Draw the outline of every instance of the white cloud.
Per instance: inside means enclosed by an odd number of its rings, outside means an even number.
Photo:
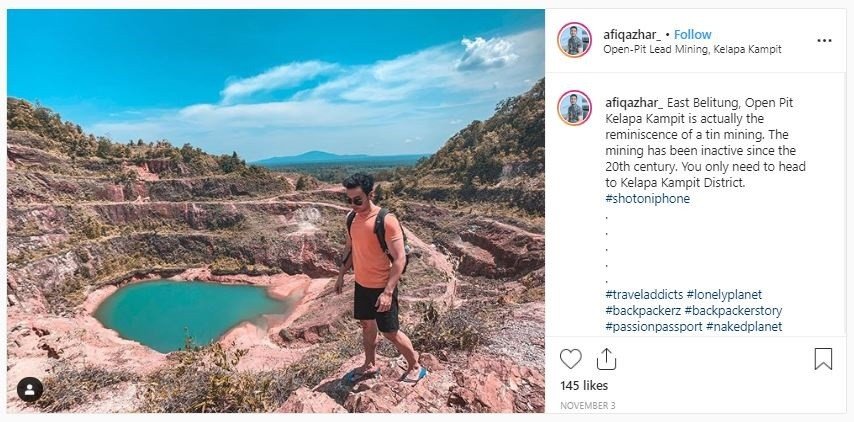
[[[230,81],[220,93],[222,97],[222,103],[227,104],[233,103],[236,99],[243,98],[256,93],[282,88],[294,87],[308,80],[312,80],[318,76],[336,70],[338,66],[334,64],[318,61],[310,61],[306,62],[296,62],[275,67],[255,76]]]
[[[409,100],[418,95],[434,95],[442,90],[457,92],[476,92],[496,88],[496,82],[484,78],[484,72],[489,72],[499,79],[519,75],[510,86],[515,89],[521,86],[518,81],[526,79],[538,79],[543,76],[542,41],[543,34],[541,30],[531,30],[506,37],[492,38],[487,41],[479,37],[474,40],[465,38],[459,43],[440,45],[365,66],[355,67],[342,72],[343,76],[328,81],[314,88],[298,92],[293,98],[324,98],[358,102],[385,102]],[[518,57],[526,57],[531,60],[519,61]]]
[[[365,65],[347,65],[315,61],[285,64],[247,78],[229,81],[221,92],[222,101],[212,104],[194,104],[175,110],[147,110],[141,117],[127,116],[124,120],[99,122],[87,128],[96,134],[111,133],[115,139],[169,139],[175,144],[191,143],[213,153],[236,151],[250,160],[320,149],[342,153],[391,153],[425,152],[440,146],[457,130],[472,120],[489,118],[497,101],[523,92],[544,75],[543,44],[544,36],[542,28],[484,41],[484,38],[435,46],[411,53]],[[275,101],[256,95],[278,89],[305,85],[321,76],[327,79],[312,87],[307,87],[288,98]],[[368,150],[371,144],[377,145],[378,151]]]
[[[420,91],[434,89],[445,86],[455,73],[454,64],[454,51],[447,45],[425,49],[415,53],[403,55],[390,60],[379,61],[371,65],[353,67],[344,72],[344,76],[330,80],[315,88],[297,93],[294,98],[332,98],[340,100],[356,102],[384,102],[405,100]]]
[[[473,40],[466,38],[462,39],[462,44],[466,47],[463,55],[456,64],[456,69],[463,71],[469,71],[498,68],[510,65],[517,61],[519,56],[513,52],[513,45],[510,41],[500,38],[493,38],[486,40],[480,37],[477,37]]]

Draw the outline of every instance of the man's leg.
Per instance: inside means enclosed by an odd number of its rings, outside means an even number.
[[[354,316],[359,322],[362,329],[362,341],[365,354],[364,364],[359,368],[355,369],[355,374],[364,374],[376,371],[376,348],[378,337],[378,327],[375,318],[376,314],[373,305],[376,299],[373,298],[371,292],[355,282],[354,291]]]
[[[420,367],[418,363],[418,354],[415,350],[409,338],[401,330],[396,330],[391,332],[382,332],[382,335],[391,342],[392,342],[398,351],[403,355],[407,362],[408,367],[407,371],[418,370]]]
[[[363,373],[375,370],[377,338],[378,330],[375,320],[359,320],[362,330],[362,337],[365,354],[364,364],[359,372]]]
[[[407,362],[408,367],[407,372],[411,372],[414,370],[416,374],[420,369],[418,362],[419,355],[414,349],[410,339],[399,328],[400,326],[398,312],[398,290],[396,287],[392,295],[392,302],[389,310],[385,312],[377,312],[376,317],[377,327],[384,337],[394,344],[399,353],[403,355]]]

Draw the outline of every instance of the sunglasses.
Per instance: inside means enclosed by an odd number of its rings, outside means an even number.
[[[362,205],[363,204],[363,200],[361,196],[358,196],[354,198],[347,196],[345,200],[346,203],[351,204],[358,206]]]

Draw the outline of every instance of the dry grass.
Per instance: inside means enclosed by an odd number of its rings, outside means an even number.
[[[420,312],[423,320],[410,330],[410,337],[417,350],[429,352],[437,352],[441,350],[457,350],[470,351],[476,349],[484,342],[487,330],[487,325],[479,314],[468,309],[458,308],[442,312],[431,302],[426,304]]]
[[[171,364],[149,376],[144,382],[142,390],[143,402],[139,410],[145,412],[165,412],[176,413],[199,412],[248,412],[269,411],[275,408],[268,392],[269,380],[248,372],[242,372],[235,369],[240,360],[246,353],[246,349],[226,348],[217,342],[205,347],[193,346],[189,341],[185,350],[170,354]]]
[[[44,380],[44,395],[34,404],[46,412],[62,412],[70,410],[77,406],[90,402],[90,396],[98,390],[118,383],[137,380],[137,375],[128,372],[109,370],[89,365],[78,368],[70,367],[57,367],[54,375]]]
[[[143,403],[139,410],[143,412],[165,412],[172,413],[205,412],[219,413],[232,412],[269,412],[278,409],[293,391],[303,386],[312,387],[339,369],[343,362],[359,352],[361,347],[357,335],[341,335],[324,344],[294,364],[284,369],[263,372],[239,371],[235,368],[247,350],[224,347],[218,343],[203,347],[197,347],[190,344],[182,351],[171,354],[172,364],[148,377],[143,385]]]
[[[361,340],[358,334],[351,332],[347,333],[339,332],[331,342],[321,344],[315,351],[311,352],[302,359],[284,370],[267,373],[266,376],[272,376],[271,393],[274,400],[281,405],[293,391],[303,386],[313,387],[338,370],[345,361],[362,352]]]

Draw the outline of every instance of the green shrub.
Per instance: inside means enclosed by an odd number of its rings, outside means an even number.
[[[295,188],[298,191],[306,190],[308,186],[307,187],[308,183],[306,177],[301,175],[297,180]]]
[[[82,230],[85,235],[88,239],[94,239],[100,237],[104,235],[104,226],[96,219],[88,215],[83,223]]]

